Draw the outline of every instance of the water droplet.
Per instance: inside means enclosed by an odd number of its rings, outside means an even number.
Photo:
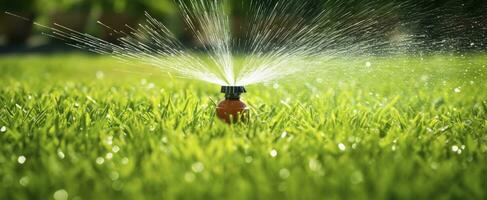
[[[457,152],[459,149],[460,148],[456,145],[453,145],[451,148],[451,149],[453,152]]]
[[[20,156],[19,156],[17,160],[19,164],[24,164],[26,161],[26,157],[22,155]]]
[[[442,127],[438,130],[441,132],[444,132],[450,128],[448,125],[444,127]]]
[[[30,180],[29,177],[25,176],[23,177],[19,180],[19,184],[25,187],[26,186],[28,185]]]
[[[119,152],[120,148],[120,147],[116,145],[112,147],[112,152],[116,153]]]
[[[184,176],[185,181],[189,182],[193,182],[194,181],[196,177],[195,176],[192,172],[186,172]]]
[[[113,181],[112,186],[113,189],[117,191],[118,191],[122,190],[124,185],[123,184],[122,182],[118,181]]]
[[[109,136],[106,138],[106,142],[108,145],[112,145],[113,143],[113,136]]]
[[[7,131],[7,127],[3,126],[0,128],[0,132],[4,133],[5,132]]]
[[[277,150],[273,149],[270,151],[271,158],[272,157],[276,157],[278,154]]]
[[[280,138],[285,138],[287,136],[287,132],[285,131],[281,134]]]
[[[109,174],[111,175],[109,175],[111,180],[113,181],[118,180],[119,176],[119,173],[114,171]]]
[[[274,89],[278,89],[280,87],[278,83],[274,83],[273,86]]]
[[[372,63],[368,61],[365,63],[366,67],[371,67],[372,65]]]
[[[65,154],[59,149],[57,150],[57,154],[60,159],[64,159],[65,158]]]
[[[125,165],[128,164],[129,160],[127,157],[124,157],[121,162],[121,163]]]
[[[321,164],[318,160],[314,159],[310,159],[308,164],[309,168],[313,171],[319,171],[321,168]]]
[[[67,200],[68,198],[68,194],[66,190],[62,189],[57,191],[53,194],[54,199],[57,200]]]
[[[110,152],[108,153],[107,153],[105,157],[107,157],[105,158],[109,160],[113,158],[113,154]]]
[[[284,168],[279,171],[279,176],[283,179],[285,179],[289,177],[290,175],[290,171],[288,169]]]
[[[103,79],[104,77],[105,76],[103,71],[97,71],[96,74],[96,78],[99,79]]]
[[[141,79],[140,83],[142,84],[140,85],[146,85],[147,84],[147,80],[145,79]]]
[[[201,162],[197,162],[193,164],[191,168],[192,168],[192,169],[195,173],[199,173],[203,171],[204,170],[204,166]]]
[[[96,159],[96,163],[99,165],[102,165],[104,162],[105,161],[103,157],[99,157]]]
[[[461,88],[459,87],[457,88],[455,88],[454,91],[456,93],[460,93],[461,92]]]
[[[247,163],[251,163],[253,160],[254,159],[250,156],[246,156],[245,159],[246,164]]]
[[[338,147],[340,151],[345,151],[346,150],[346,146],[342,143],[340,143],[339,142]]]
[[[391,149],[393,150],[391,151],[396,151],[397,148],[396,145],[392,145]]]
[[[149,83],[147,87],[148,89],[152,89],[155,88],[155,84],[153,83]]]

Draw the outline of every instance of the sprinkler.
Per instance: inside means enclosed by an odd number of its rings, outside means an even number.
[[[217,107],[217,115],[219,118],[227,123],[233,123],[241,121],[245,121],[247,118],[248,109],[246,104],[239,100],[242,93],[246,93],[245,87],[241,86],[222,86],[221,93],[225,93],[225,100],[220,103]]]

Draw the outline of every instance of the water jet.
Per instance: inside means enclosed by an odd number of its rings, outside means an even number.
[[[247,120],[248,116],[248,108],[246,104],[240,100],[240,95],[247,92],[244,86],[221,86],[221,93],[225,93],[225,100],[219,103],[216,109],[218,118],[219,118],[227,123],[233,123]]]

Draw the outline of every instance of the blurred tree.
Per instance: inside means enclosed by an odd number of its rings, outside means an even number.
[[[0,26],[4,28],[2,31],[6,38],[8,44],[23,44],[28,39],[32,32],[32,23],[37,13],[38,9],[36,0],[0,0],[1,11],[7,11],[23,17],[24,19],[17,18],[12,16],[8,16],[2,13],[2,18],[0,21]]]
[[[44,15],[49,18],[48,20],[51,24],[56,23],[70,28],[81,32],[84,31],[89,18],[93,2],[92,0],[58,0],[54,1],[50,0],[38,0],[39,4],[39,9],[43,11]]]

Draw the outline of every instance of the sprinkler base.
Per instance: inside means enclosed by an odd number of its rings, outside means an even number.
[[[248,116],[248,110],[247,105],[240,100],[240,95],[247,92],[243,86],[222,86],[221,92],[225,94],[225,100],[220,103],[217,107],[217,115],[219,118],[227,123],[234,123],[247,120]]]
[[[248,110],[247,105],[238,99],[229,99],[222,101],[217,107],[217,116],[222,120],[227,123],[235,123],[243,121],[246,121],[248,118]]]

